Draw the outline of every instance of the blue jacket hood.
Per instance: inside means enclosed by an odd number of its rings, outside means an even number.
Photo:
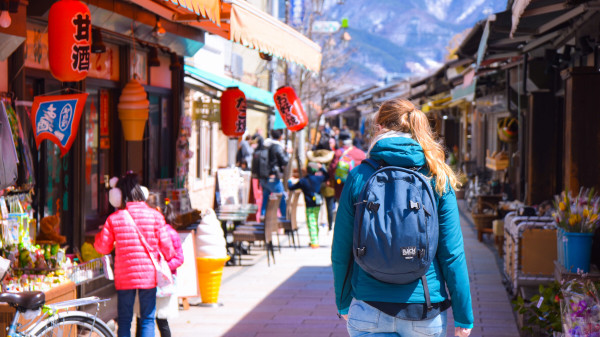
[[[404,167],[423,167],[426,163],[425,155],[422,148],[418,142],[411,138],[398,136],[396,137],[385,138],[378,141],[373,147],[370,152],[370,158],[379,161],[383,160],[389,165]]]

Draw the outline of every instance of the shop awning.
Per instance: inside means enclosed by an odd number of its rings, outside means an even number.
[[[166,19],[176,22],[185,23],[191,26],[200,28],[208,32],[222,37],[263,53],[296,63],[314,72],[319,72],[321,61],[321,47],[291,27],[247,2],[239,0],[131,0],[139,5],[152,11]]]
[[[272,108],[274,105],[273,93],[239,81],[228,77],[216,75],[211,73],[188,65],[184,65],[184,71],[189,74],[190,74],[196,79],[220,91],[224,91],[227,87],[237,87],[244,92],[248,101],[255,101]]]
[[[214,22],[220,22],[220,0],[163,0],[172,3],[186,9],[191,12],[209,19]]]

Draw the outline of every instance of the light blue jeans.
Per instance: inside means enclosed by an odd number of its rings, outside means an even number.
[[[420,321],[412,321],[402,319],[388,315],[360,300],[353,299],[350,306],[348,316],[347,329],[350,337],[366,336],[375,337],[393,336],[398,337],[415,337],[419,336],[428,337],[446,337],[447,312],[445,311],[433,319]]]

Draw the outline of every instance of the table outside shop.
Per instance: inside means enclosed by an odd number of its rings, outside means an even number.
[[[224,233],[226,241],[229,233],[233,232],[236,225],[246,220],[248,216],[257,212],[258,208],[257,204],[230,204],[228,205],[221,205],[216,212],[216,215],[219,221],[221,221],[222,226]],[[233,245],[229,242],[227,242],[227,249],[233,248]],[[234,265],[236,262],[231,260],[226,263],[229,265]]]

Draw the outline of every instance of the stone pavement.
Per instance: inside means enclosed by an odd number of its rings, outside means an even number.
[[[276,263],[268,267],[264,250],[257,248],[242,261],[243,266],[225,267],[219,299],[223,306],[214,308],[192,306],[189,310],[181,311],[179,318],[169,321],[173,336],[228,336],[250,337],[283,336],[330,337],[347,336],[345,322],[339,319],[336,314],[330,259],[331,235],[322,232],[320,236],[322,246],[318,249],[308,248],[308,234],[304,226],[300,232],[302,247],[296,250],[287,246],[287,241],[282,241],[282,252],[275,252]],[[496,256],[488,246],[478,242],[471,220],[461,211],[461,220],[470,275],[475,325],[471,336],[500,337],[519,336],[509,299],[502,283]],[[452,336],[454,331],[450,309],[448,336]],[[304,210],[299,208],[300,219],[304,220]]]

